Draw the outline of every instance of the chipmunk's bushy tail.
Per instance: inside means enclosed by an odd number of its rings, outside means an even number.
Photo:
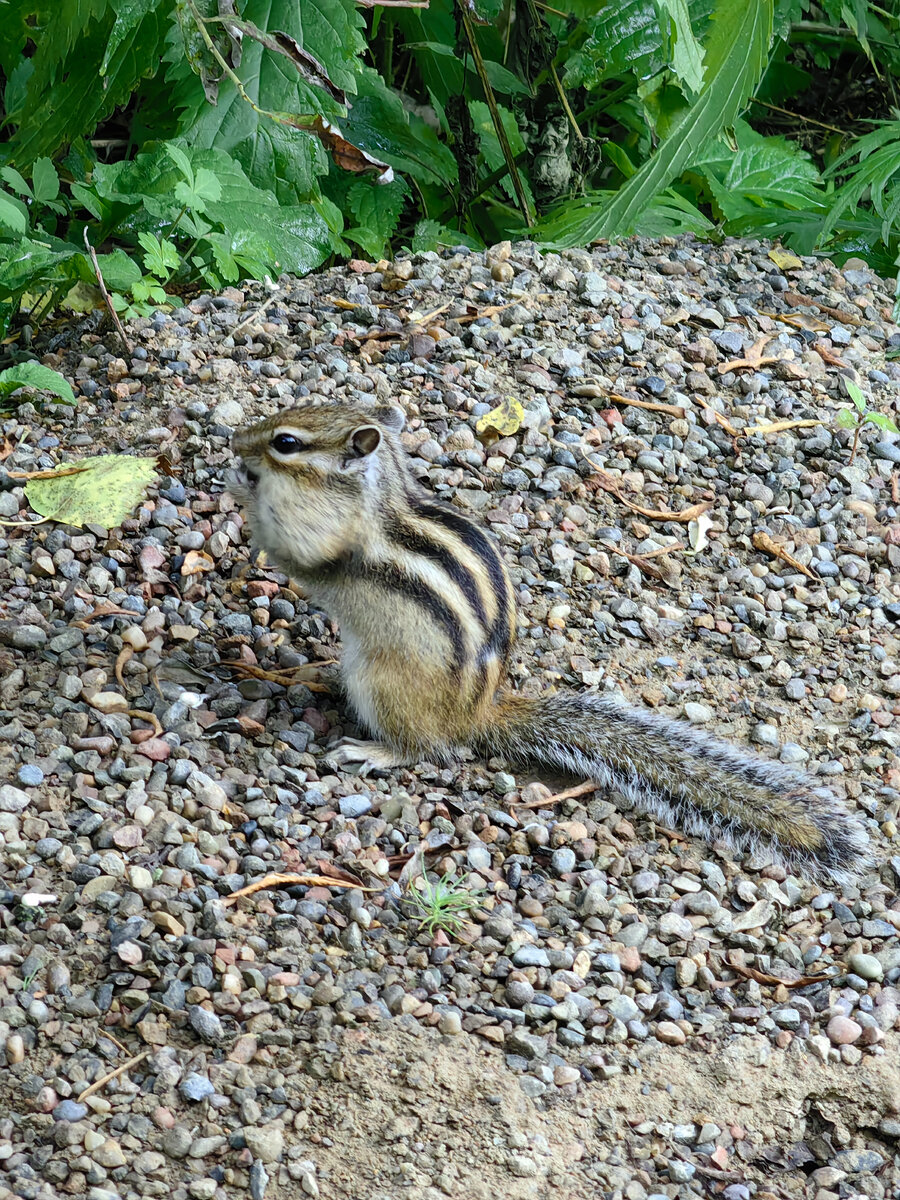
[[[848,884],[869,864],[868,838],[861,823],[830,790],[789,769],[711,737],[689,725],[643,709],[630,708],[606,697],[554,695],[531,698],[507,691],[490,711],[491,727],[484,740],[491,754],[502,753],[520,761],[540,762],[595,780],[606,788],[621,792],[637,806],[671,826],[712,841],[720,838],[738,851],[767,850],[791,871],[808,878]]]

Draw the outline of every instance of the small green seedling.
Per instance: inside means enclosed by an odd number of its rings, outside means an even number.
[[[423,874],[411,887],[407,896],[424,928],[430,935],[441,930],[455,937],[464,926],[468,914],[479,905],[479,897],[462,888],[461,881],[450,875],[433,883]]]
[[[886,432],[900,433],[900,428],[893,419],[885,414],[869,410],[866,399],[860,388],[851,381],[845,381],[846,390],[855,408],[842,408],[837,415],[836,422],[839,428],[855,431],[849,464],[852,465],[857,452],[860,433],[863,426],[870,422]]]

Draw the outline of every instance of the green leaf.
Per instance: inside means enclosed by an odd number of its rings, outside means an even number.
[[[676,121],[656,152],[612,198],[564,240],[554,239],[554,246],[573,246],[599,238],[621,236],[631,231],[649,202],[688,166],[719,131],[734,124],[744,104],[765,68],[772,27],[772,0],[719,0],[705,48],[705,86],[695,103]],[[546,240],[542,221],[532,233],[535,240]]]
[[[59,193],[59,178],[56,170],[51,160],[45,156],[35,160],[32,169],[32,184],[35,201],[47,203],[56,200]]]
[[[113,0],[112,6],[116,13],[115,21],[107,42],[103,59],[99,69],[100,75],[105,75],[109,68],[109,64],[122,43],[144,19],[169,0]]]
[[[900,120],[880,122],[874,131],[854,141],[848,151],[835,161],[825,175],[831,178],[846,175],[846,179],[837,190],[823,229],[823,237],[840,224],[845,224],[845,213],[854,213],[865,198],[883,220],[881,234],[882,240],[887,244],[895,237],[898,224],[898,193],[897,184],[900,177]],[[849,166],[853,159],[859,160],[855,166]]]
[[[469,106],[475,128],[479,136],[483,157],[490,171],[498,170],[506,161],[487,104],[477,101],[472,101]],[[513,113],[501,106],[497,106],[514,156],[518,156],[525,148],[524,141]],[[510,198],[515,199],[515,192],[509,175],[505,174],[500,183]],[[524,192],[533,209],[533,197],[528,181],[523,178]]]
[[[148,486],[153,482],[159,470],[156,456],[139,458],[127,455],[105,455],[85,459],[59,467],[60,476],[29,480],[24,492],[32,508],[43,516],[68,524],[81,526],[95,524],[110,529],[118,527],[143,501]],[[75,474],[61,474],[74,466],[80,468]]]
[[[197,116],[184,131],[184,141],[196,148],[225,150],[241,164],[252,182],[263,188],[274,190],[279,199],[291,205],[318,197],[318,178],[328,171],[328,157],[314,135],[280,125],[255,112],[238,94],[227,77],[220,83],[217,107],[204,104],[200,82],[193,77],[182,82],[184,95],[191,89]],[[359,53],[366,47],[361,33],[363,20],[353,0],[305,0],[301,6],[294,0],[249,0],[240,16],[265,30],[284,30],[320,62],[335,85],[351,94],[355,92]],[[272,54],[259,43],[245,37],[238,74],[248,95],[260,108],[273,112],[321,114],[343,125],[342,108],[318,88],[303,81],[281,55]]]
[[[873,423],[883,430],[895,433],[900,433],[900,428],[893,419],[885,414],[874,412],[866,413],[864,420]]]
[[[733,144],[721,137],[707,147],[691,164],[691,169],[703,172],[723,218],[731,220],[774,206],[825,213],[826,195],[821,185],[819,171],[808,154],[783,137],[767,137],[756,132],[742,119],[733,125]]]
[[[414,114],[407,113],[398,95],[387,88],[379,75],[369,68],[363,68],[358,81],[358,95],[341,127],[346,138],[376,158],[421,181],[438,184],[449,190],[456,181],[456,163],[450,150],[440,142],[436,133]]]
[[[13,234],[25,234],[28,228],[28,211],[25,205],[15,198],[3,192],[0,192],[0,227],[10,230]]]
[[[443,227],[439,222],[429,219],[418,222],[415,228],[411,247],[414,252],[436,251],[440,243],[440,239],[443,232]]]
[[[677,75],[679,71],[674,62],[675,53],[679,56],[678,65],[686,70],[687,77],[692,76],[694,69],[690,61],[682,64],[682,58],[690,59],[696,53],[687,46],[687,37],[678,45],[678,27],[684,23],[683,9],[672,42],[672,4],[668,15],[652,0],[623,0],[622,3],[600,5],[596,3],[578,27],[575,37],[585,39],[566,57],[565,80],[568,87],[598,88],[608,80],[631,72],[638,80],[646,80],[671,64]],[[688,0],[687,14],[691,36],[704,34],[711,14],[715,7],[714,0]]]
[[[135,282],[141,278],[141,270],[137,263],[121,248],[116,248],[110,253],[98,255],[98,263],[107,288],[123,291],[131,288]],[[90,270],[90,280],[94,281],[94,273]]]
[[[860,414],[865,414],[867,410],[867,406],[865,397],[858,385],[853,380],[845,379],[844,382],[847,393]]]
[[[840,429],[855,429],[859,420],[856,415],[851,409],[844,408],[838,411],[836,418],[836,423]]]
[[[686,0],[660,0],[660,13],[661,19],[664,11],[668,13],[671,24],[670,41],[672,70],[679,80],[684,83],[690,92],[695,94],[699,92],[703,83],[703,52],[694,34]]]
[[[113,21],[105,0],[70,0],[49,7],[34,57],[35,69],[28,83],[26,102],[18,114],[18,124],[10,140],[11,155],[21,170],[27,169],[38,157],[53,155],[63,144],[91,134],[101,118],[126,102],[148,69],[147,48],[161,44],[165,16],[151,11],[123,35],[101,78],[100,71]]]
[[[49,392],[69,404],[76,404],[76,399],[69,383],[57,372],[39,363],[27,361],[8,368],[0,372],[0,395],[5,396],[21,387],[27,387]]]
[[[221,198],[221,187],[217,178],[213,173],[201,167],[191,183],[184,180],[175,185],[174,194],[179,204],[199,212],[205,212],[206,206],[209,201],[215,201]]]
[[[357,228],[345,231],[345,237],[356,242],[375,260],[382,257],[387,242],[395,230],[408,188],[403,179],[396,179],[388,185],[382,185],[362,180],[349,187],[348,198],[350,209],[357,222]]]
[[[30,199],[34,196],[32,189],[23,176],[14,168],[8,165],[0,168],[0,177],[19,195]]]
[[[171,243],[161,241],[152,234],[146,232],[142,232],[137,235],[139,243],[145,251],[143,258],[146,269],[158,278],[163,278],[180,265],[181,260],[177,250]]]
[[[408,42],[405,50],[415,53],[416,62],[423,51],[435,56],[442,61],[446,84],[449,91],[460,92],[464,90],[464,72],[470,76],[468,88],[471,95],[472,80],[479,78],[469,56],[461,60],[453,44],[432,41]],[[514,74],[499,63],[486,59],[484,63],[489,82],[495,92],[507,95],[531,95],[531,88]]]

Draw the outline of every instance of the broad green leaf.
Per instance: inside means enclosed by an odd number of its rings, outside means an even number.
[[[34,163],[32,169],[32,184],[35,201],[43,202],[55,201],[59,193],[59,177],[51,160],[46,157],[40,157]]]
[[[111,6],[115,12],[115,22],[107,42],[104,56],[99,69],[100,75],[105,75],[116,52],[126,37],[140,24],[143,19],[163,4],[167,4],[169,0],[111,0]]]
[[[28,211],[24,204],[8,194],[0,192],[0,228],[5,228],[15,234],[25,234],[28,227]]]
[[[734,147],[721,138],[707,147],[690,166],[704,174],[723,218],[733,220],[759,209],[773,206],[825,212],[826,199],[818,170],[808,154],[783,137],[767,137],[756,132],[743,120],[737,120],[733,127]]]
[[[350,141],[378,159],[419,180],[436,183],[445,188],[451,188],[457,179],[456,163],[450,150],[438,140],[437,134],[419,118],[405,111],[398,95],[387,88],[379,75],[369,68],[363,68],[358,80],[358,95],[341,127],[345,135]]]
[[[60,467],[57,475],[28,481],[24,493],[32,508],[43,516],[63,523],[80,526],[94,524],[110,529],[118,527],[142,502],[159,469],[156,456],[139,458],[127,455],[105,455],[83,459]],[[74,467],[80,468],[76,473],[66,474]]]
[[[265,189],[274,189],[279,199],[290,205],[318,195],[318,178],[328,171],[328,159],[317,138],[308,133],[286,127],[258,114],[239,96],[228,78],[220,83],[217,107],[197,103],[203,92],[197,79],[183,80],[180,86],[186,100],[191,88],[197,117],[184,132],[184,140],[197,148],[226,150],[240,162],[252,182]],[[351,95],[356,91],[358,56],[365,46],[362,34],[363,19],[352,0],[259,0],[249,0],[240,16],[265,30],[284,30],[320,62],[335,85]],[[260,43],[245,37],[239,76],[247,93],[260,108],[274,113],[321,114],[343,126],[343,110],[322,91],[301,79],[283,56],[266,50]]]
[[[616,194],[612,199],[563,240],[553,238],[553,245],[573,246],[599,238],[621,236],[631,231],[649,202],[700,155],[711,138],[734,123],[765,68],[772,27],[772,0],[720,0],[705,45],[705,79],[703,91],[692,106],[675,124],[656,152]],[[542,221],[533,232],[534,240],[547,241],[545,225]]]
[[[565,60],[565,79],[567,87],[597,88],[605,81],[631,71],[637,79],[644,80],[657,73],[673,62],[674,51],[680,56],[692,54],[684,43],[679,49],[677,34],[673,45],[670,38],[671,10],[668,20],[662,16],[663,8],[651,0],[626,0],[622,3],[595,5],[593,13],[586,15],[577,32],[586,34],[583,42]],[[689,0],[687,7],[688,25],[695,35],[703,35],[715,6],[714,0]],[[693,69],[688,62],[686,68],[689,76]]]
[[[849,408],[845,408],[838,411],[836,418],[836,423],[840,429],[852,429],[856,428],[858,421],[857,416]]]
[[[128,289],[141,278],[141,270],[137,263],[122,249],[118,247],[109,253],[98,255],[98,263],[107,288],[123,291]],[[92,269],[89,274],[90,281],[94,281],[94,275]]]
[[[57,372],[39,363],[27,361],[8,368],[0,372],[0,396],[4,396],[21,387],[28,387],[49,392],[69,404],[75,404],[76,400],[69,383]]]
[[[35,291],[44,286],[53,285],[70,278],[74,281],[77,277],[77,262],[85,263],[84,249],[42,233],[40,239],[27,237],[12,245],[0,245],[0,300],[18,299],[27,291]]]
[[[430,41],[407,43],[406,50],[415,53],[416,62],[424,51],[437,57],[443,64],[446,84],[450,92],[462,92],[464,88],[464,78],[468,77],[467,93],[471,94],[474,80],[479,78],[469,55],[464,61],[460,58],[453,44]],[[508,69],[499,63],[486,59],[484,63],[489,82],[495,92],[506,95],[531,95],[531,88]]]

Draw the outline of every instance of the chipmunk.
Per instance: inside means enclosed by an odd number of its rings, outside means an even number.
[[[256,544],[305,589],[310,599],[338,620],[343,644],[342,679],[358,719],[378,741],[343,740],[328,757],[334,764],[362,763],[364,772],[426,760],[447,763],[465,746],[481,754],[539,763],[579,775],[621,794],[668,825],[742,851],[764,848],[791,870],[818,879],[849,883],[868,861],[865,830],[830,790],[781,766],[717,740],[687,724],[595,694],[525,696],[514,691],[505,680],[516,631],[516,609],[511,583],[495,543],[476,523],[421,488],[399,439],[406,417],[399,407],[326,406],[294,408],[236,432],[232,447],[245,466],[235,489],[247,507]]]

